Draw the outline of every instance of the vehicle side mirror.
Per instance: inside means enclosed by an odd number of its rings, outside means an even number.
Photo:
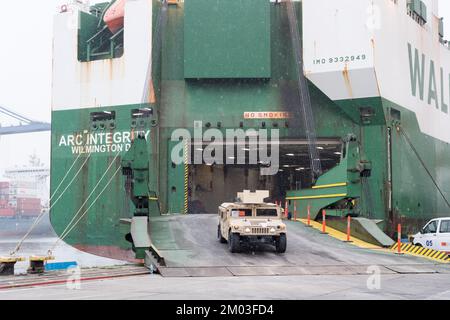
[[[421,229],[420,229],[419,233],[422,234],[426,233],[424,232],[424,228],[423,228]]]

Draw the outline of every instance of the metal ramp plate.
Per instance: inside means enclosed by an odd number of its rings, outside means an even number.
[[[370,219],[362,218],[354,218],[355,221],[358,222],[361,228],[362,229],[367,232],[369,236],[373,238],[377,244],[381,245],[383,247],[389,247],[393,245],[394,241],[382,231],[374,221]]]
[[[233,275],[227,268],[223,267],[215,267],[193,268],[163,268],[165,267],[159,269],[160,273],[163,277],[228,277]]]
[[[446,264],[448,265],[444,265],[438,264],[440,265],[436,265],[435,268],[436,269],[438,273],[446,274],[450,274],[450,265]]]
[[[439,271],[434,267],[436,266],[413,265],[396,265],[390,266],[390,265],[386,267],[397,273],[404,274],[425,274],[423,273],[429,274],[438,273]]]
[[[41,286],[61,284],[67,284],[69,273],[65,270],[63,271],[53,271],[42,274],[32,274],[34,275],[27,274],[12,276],[0,277],[0,290],[16,288],[32,287]],[[81,269],[80,277],[80,281],[88,281],[109,279],[116,278],[138,276],[148,275],[151,273],[144,266],[138,265],[123,265],[125,266],[91,268]]]
[[[151,243],[150,239],[148,236],[148,224],[147,217],[133,217],[131,220],[131,233],[134,243],[135,247],[140,248],[146,248],[150,247]]]
[[[163,257],[166,265],[158,267],[160,274],[166,277],[211,277],[234,276],[266,276],[289,275],[356,275],[367,274],[369,266],[378,265],[382,274],[392,274],[409,271],[415,273],[419,269],[401,269],[401,265],[413,265],[431,269],[435,268],[435,264],[421,258],[410,256],[399,257],[387,251],[362,249],[321,234],[297,222],[287,222],[288,230],[288,246],[286,254],[277,254],[272,246],[263,246],[249,249],[237,254],[230,253],[226,244],[221,244],[217,239],[217,215],[173,215],[150,218],[150,230],[152,242]]]

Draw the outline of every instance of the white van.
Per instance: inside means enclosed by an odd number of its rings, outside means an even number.
[[[430,221],[422,228],[420,232],[415,235],[413,239],[413,244],[427,248],[441,251],[446,252],[450,255],[450,217],[448,218],[442,218],[434,219]]]

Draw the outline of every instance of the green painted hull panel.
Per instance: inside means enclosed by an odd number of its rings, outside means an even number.
[[[244,129],[261,128],[263,121],[271,128],[276,121],[282,138],[306,139],[299,111],[296,78],[286,13],[271,6],[271,66],[272,76],[270,80],[184,80],[183,45],[183,5],[169,6],[168,17],[162,49],[161,79],[156,79],[157,103],[153,105],[156,122],[144,124],[141,129],[148,133],[148,149],[150,156],[150,189],[156,193],[162,213],[178,214],[184,212],[184,165],[173,166],[169,156],[174,143],[169,141],[172,131],[177,128],[193,129],[194,121],[209,122],[213,128],[220,122],[222,131],[228,128],[239,128],[242,121]],[[383,220],[385,230],[392,234],[396,223],[401,221],[406,227],[406,232],[414,232],[426,220],[449,212],[438,192],[408,145],[394,128],[392,132],[392,212],[388,211],[388,165],[387,136],[388,128],[391,124],[390,107],[401,111],[401,123],[445,193],[450,197],[450,146],[421,133],[415,115],[406,109],[379,98],[334,103],[310,83],[311,98],[318,138],[340,138],[352,133],[356,135],[373,167],[372,175],[369,179],[371,204],[374,208],[371,218]],[[114,258],[128,258],[131,245],[125,239],[120,219],[131,217],[133,209],[124,187],[125,181],[119,169],[121,158],[126,151],[118,148],[109,151],[78,155],[73,153],[71,146],[61,145],[61,138],[72,135],[92,133],[91,113],[104,111],[104,108],[79,109],[53,112],[51,179],[51,193],[55,195],[51,212],[51,222],[60,237],[77,212],[83,216],[63,241],[85,251]],[[132,133],[131,110],[143,106],[137,105],[108,106],[108,110],[116,112],[115,128],[104,129],[104,133]],[[288,111],[294,114],[286,129],[285,120],[244,120],[244,111]],[[376,119],[369,125],[363,125],[353,108],[369,103],[377,109]],[[101,195],[100,192],[117,169],[119,172]],[[75,161],[74,167],[58,191],[57,187]],[[68,184],[79,169],[80,173],[62,194]],[[88,197],[104,174],[98,188]],[[363,197],[362,203],[367,205],[368,200]],[[122,148],[127,148],[121,140]],[[96,203],[90,206],[97,196]]]

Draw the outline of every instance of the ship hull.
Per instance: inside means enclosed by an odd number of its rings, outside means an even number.
[[[133,103],[110,102],[98,103],[93,92],[100,89],[99,100],[122,93],[108,77],[115,76],[121,81],[123,64],[127,62],[127,48],[123,59],[79,65],[83,86],[87,86],[98,75],[93,73],[96,67],[110,87],[92,85],[92,90],[86,90],[79,108],[75,103],[64,105],[62,92],[57,93],[58,107],[52,111],[52,143],[51,184],[52,194],[64,179],[68,189],[52,207],[51,220],[56,233],[64,236],[64,241],[84,251],[108,257],[129,260],[131,245],[125,238],[127,232],[119,220],[133,217],[133,205],[125,188],[125,179],[120,173],[121,160],[129,148],[133,137],[140,131],[146,136],[149,158],[149,190],[156,195],[160,212],[166,214],[182,214],[200,212],[214,213],[221,202],[233,201],[236,192],[246,189],[266,188],[271,190],[273,199],[284,200],[286,189],[312,185],[307,175],[296,173],[298,180],[294,181],[281,170],[273,178],[261,179],[254,167],[238,165],[208,167],[204,165],[177,165],[170,156],[177,145],[171,138],[175,130],[184,129],[193,134],[196,122],[204,129],[213,128],[224,133],[227,129],[240,130],[278,129],[281,140],[307,151],[298,161],[308,167],[307,137],[299,106],[298,86],[287,15],[283,3],[270,6],[271,29],[270,34],[271,79],[215,79],[201,80],[184,78],[184,27],[182,15],[184,4],[180,4],[168,7],[168,21],[164,31],[166,36],[159,54],[161,61],[152,70],[155,99],[141,101],[141,92],[134,97]],[[389,235],[394,236],[397,223],[402,223],[405,233],[415,233],[429,219],[450,214],[449,209],[417,155],[419,154],[423,163],[446,195],[450,195],[450,177],[447,173],[450,161],[450,148],[448,144],[423,132],[416,114],[410,105],[399,105],[382,96],[346,99],[332,99],[310,81],[309,87],[318,143],[335,151],[349,133],[355,135],[372,166],[372,176],[368,179],[369,191],[360,197],[361,206],[371,208],[360,212],[362,216],[383,221],[380,225]],[[321,155],[323,167],[327,170],[338,164],[340,158],[324,151]],[[369,125],[362,120],[359,106],[372,106],[376,112]],[[93,116],[106,112],[110,114],[114,113],[114,120],[106,119],[101,129],[92,122]],[[150,118],[135,120],[132,115],[143,108],[153,109]],[[414,143],[417,154],[396,128],[398,121]],[[137,70],[147,70],[148,62],[143,60]],[[264,113],[289,116],[264,118]],[[122,89],[128,96],[134,88],[134,80],[130,90]],[[299,17],[303,11],[297,2],[296,9]],[[262,118],[247,116],[262,113]],[[150,86],[141,78],[143,87]],[[64,235],[68,225],[71,231]],[[150,212],[151,217],[160,213]],[[128,2],[132,5],[142,1]]]

